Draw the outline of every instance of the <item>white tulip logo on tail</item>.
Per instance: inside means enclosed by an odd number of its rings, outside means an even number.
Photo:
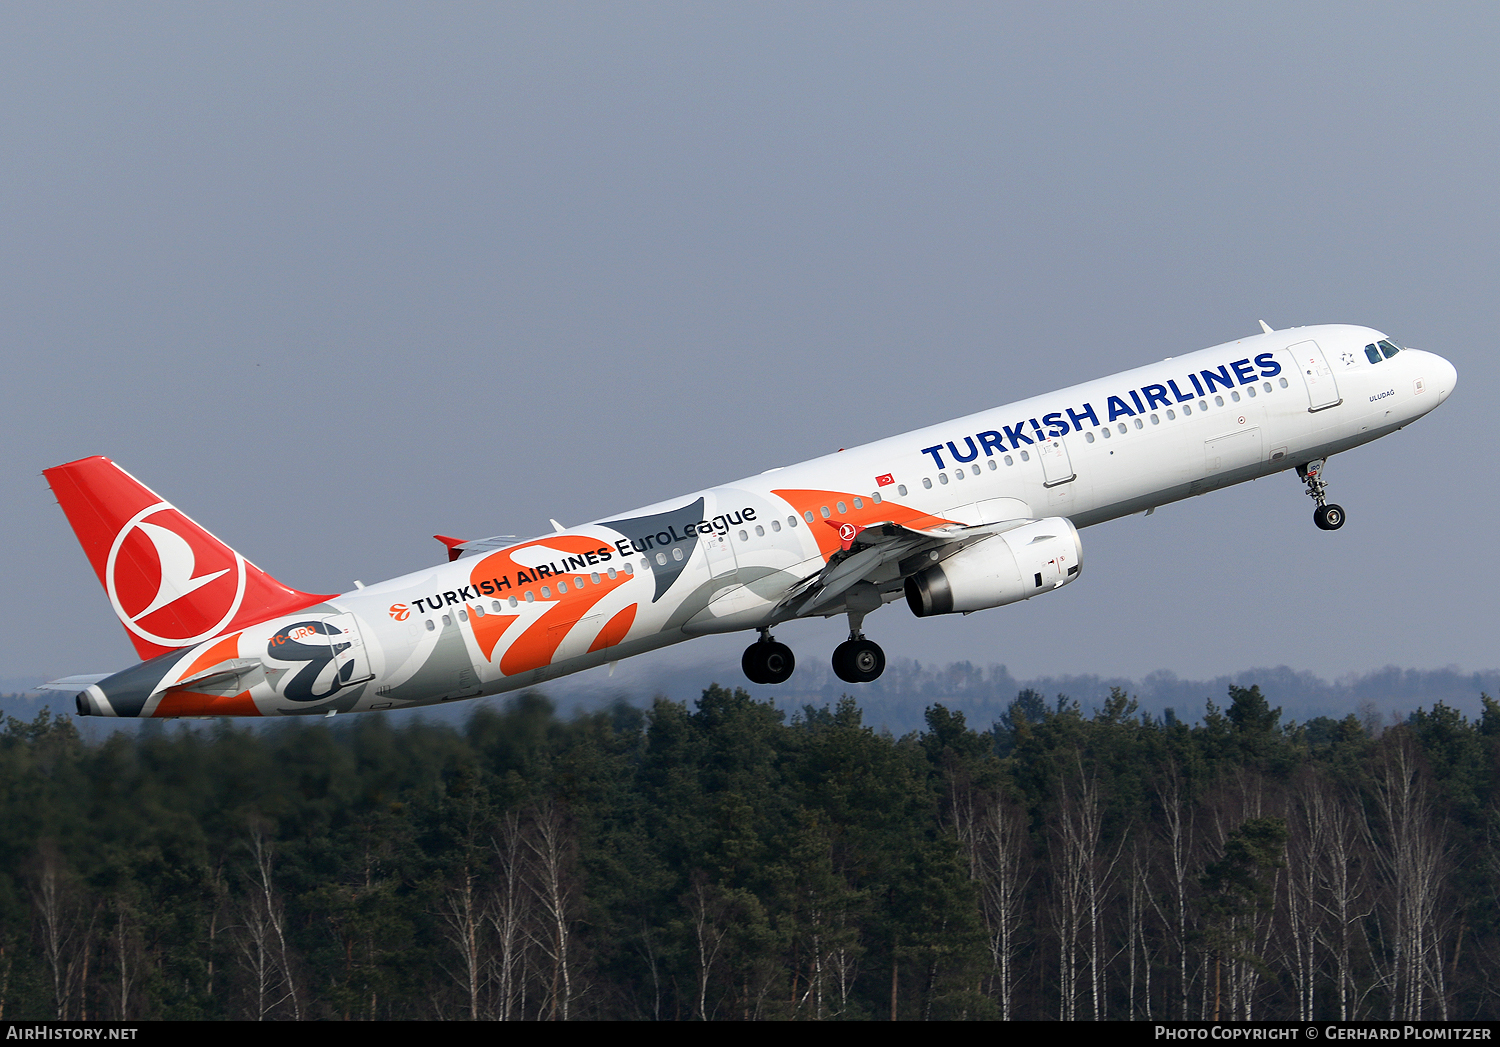
[[[223,633],[238,612],[246,591],[246,564],[242,556],[226,548],[195,547],[192,540],[193,524],[164,500],[141,510],[114,536],[105,569],[106,589],[111,603],[127,629],[148,642],[170,648],[184,648]],[[187,604],[178,603],[194,593],[200,594]],[[233,573],[233,588],[225,577]]]

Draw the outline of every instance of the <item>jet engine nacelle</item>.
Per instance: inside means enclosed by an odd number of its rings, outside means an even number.
[[[906,579],[905,594],[913,613],[920,617],[957,612],[967,612],[1010,604],[1059,587],[1077,578],[1081,569],[1081,541],[1074,525],[1065,517],[1054,517],[1029,523],[983,540]]]

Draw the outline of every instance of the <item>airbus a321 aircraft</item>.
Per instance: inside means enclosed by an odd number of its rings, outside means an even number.
[[[868,682],[881,675],[886,656],[862,631],[867,614],[902,597],[917,616],[978,611],[1032,598],[1077,580],[1083,558],[1078,529],[1283,470],[1295,469],[1316,503],[1314,522],[1325,531],[1342,527],[1345,512],[1327,501],[1323,465],[1330,456],[1396,431],[1441,404],[1454,388],[1456,369],[1439,355],[1400,347],[1380,332],[1350,325],[1274,331],[1261,322],[1264,333],[745,479],[529,540],[445,538],[450,562],[340,595],[305,594],[272,578],[108,460],[96,456],[46,470],[48,480],[143,662],[111,675],[66,678],[48,686],[75,692],[79,714],[125,717],[257,716],[396,709],[506,692],[709,633],[758,631],[741,662],[751,682],[778,685],[793,674],[794,655],[771,631],[794,618],[848,615],[849,639],[833,651],[833,670],[845,682]]]

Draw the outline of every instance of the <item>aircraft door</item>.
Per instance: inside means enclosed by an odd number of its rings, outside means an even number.
[[[1315,412],[1336,406],[1342,402],[1334,374],[1318,344],[1314,341],[1308,340],[1289,347],[1287,351],[1292,357],[1303,378],[1309,398],[1309,410]]]
[[[1041,461],[1044,475],[1044,486],[1050,489],[1069,482],[1076,478],[1066,446],[1062,438],[1047,438],[1039,446],[1038,453]]]
[[[707,535],[699,535],[699,542],[704,550],[709,577],[716,582],[716,590],[737,583],[737,561],[732,542],[731,532],[720,534],[715,531]]]
[[[373,676],[368,652],[353,614],[344,613],[332,616],[324,620],[324,625],[328,629],[330,645],[335,652],[334,658],[335,676],[343,687],[369,679]]]

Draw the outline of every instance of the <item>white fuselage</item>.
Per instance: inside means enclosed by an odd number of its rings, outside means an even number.
[[[396,708],[507,691],[708,633],[769,627],[797,614],[785,595],[822,569],[840,548],[839,524],[890,521],[917,528],[1065,516],[1080,528],[1328,457],[1396,430],[1436,407],[1454,387],[1455,368],[1434,354],[1408,349],[1372,364],[1364,349],[1384,336],[1364,327],[1324,326],[1257,335],[744,479],[546,536],[486,551],[348,593],[308,610],[244,629],[236,646],[240,659],[261,657],[265,670],[233,678],[262,715]],[[325,618],[343,645],[320,664],[275,656],[290,631]],[[136,712],[125,715],[174,715],[155,706],[163,689],[193,676],[215,639],[180,654]],[[887,602],[901,594],[902,571],[893,562],[873,571],[865,588]],[[807,614],[830,615],[849,609],[838,599]]]

